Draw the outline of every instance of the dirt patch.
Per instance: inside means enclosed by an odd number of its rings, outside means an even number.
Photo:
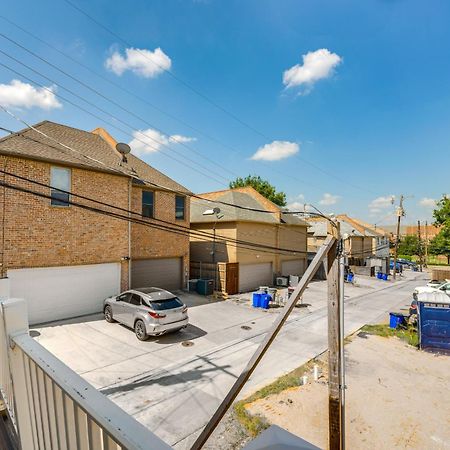
[[[366,334],[355,338],[345,346],[346,356],[347,389],[346,394],[346,440],[348,448],[357,449],[377,448],[382,449],[450,449],[450,357],[439,356],[419,351],[397,338],[387,338]],[[322,448],[327,448],[328,424],[328,388],[325,380],[314,382],[310,376],[307,384],[299,387],[293,387],[246,404],[247,412],[271,424],[276,424]]]

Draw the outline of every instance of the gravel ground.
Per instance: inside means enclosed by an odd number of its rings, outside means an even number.
[[[233,409],[231,409],[224,417],[204,447],[204,449],[211,450],[235,450],[240,449],[251,440],[245,429],[241,426],[236,417]]]

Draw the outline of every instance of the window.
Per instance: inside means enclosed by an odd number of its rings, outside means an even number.
[[[175,297],[174,298],[165,300],[157,301],[152,301],[150,302],[150,306],[153,310],[158,311],[160,311],[178,308],[185,306],[184,305],[183,303],[179,298]]]
[[[175,218],[178,220],[184,220],[185,218],[185,198],[186,197],[177,195],[175,198]]]
[[[142,191],[142,216],[145,217],[152,218],[154,214],[154,192],[152,191],[144,191],[146,190]]]
[[[117,301],[119,301],[129,303],[132,294],[130,293],[125,293],[117,297]]]
[[[141,298],[140,296],[136,294],[132,294],[131,301],[130,299],[130,304],[135,305],[140,305],[141,303]]]
[[[56,206],[69,206],[70,194],[61,191],[71,191],[71,170],[67,168],[57,167],[51,167],[50,177],[51,193],[51,205]]]

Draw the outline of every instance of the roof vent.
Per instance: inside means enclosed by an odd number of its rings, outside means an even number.
[[[122,160],[123,162],[127,162],[127,160],[126,155],[130,153],[131,151],[131,149],[129,145],[125,143],[117,143],[115,147],[118,152],[122,155]]]

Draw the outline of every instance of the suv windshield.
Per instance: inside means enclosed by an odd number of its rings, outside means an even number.
[[[156,311],[172,309],[181,307],[184,305],[183,304],[179,298],[175,297],[170,299],[157,301],[151,301],[150,303],[150,307]]]

